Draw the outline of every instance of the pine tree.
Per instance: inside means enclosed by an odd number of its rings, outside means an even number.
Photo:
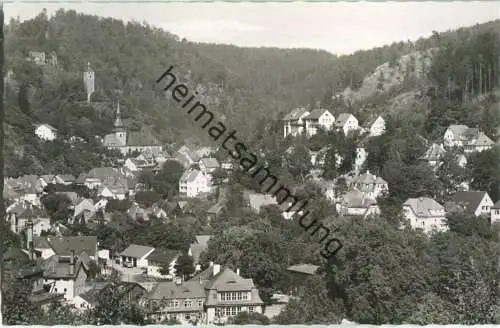
[[[0,225],[5,225],[4,204],[3,198],[4,180],[4,160],[3,156],[4,142],[4,132],[3,128],[4,114],[4,107],[3,103],[4,95],[4,18],[3,1],[0,4],[0,190],[2,191],[0,194]],[[2,303],[3,297],[3,288],[2,290],[4,272],[3,259],[4,249],[3,236],[0,240],[0,309],[3,309]],[[3,324],[2,311],[0,311],[0,327]]]

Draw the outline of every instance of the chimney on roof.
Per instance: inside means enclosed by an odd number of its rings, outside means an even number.
[[[71,250],[70,261],[70,274],[72,275],[74,274],[75,264],[75,251],[73,250]]]
[[[33,243],[33,222],[29,219],[26,225],[27,227],[26,236],[26,240],[27,246],[26,244],[27,249],[29,252],[29,256],[30,260],[34,260]]]
[[[220,264],[213,264],[213,274],[214,276],[218,274],[220,271],[220,266],[221,268]]]

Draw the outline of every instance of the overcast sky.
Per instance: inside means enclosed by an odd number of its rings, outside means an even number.
[[[6,1],[4,6],[7,19],[18,16],[22,19],[31,18],[45,8],[49,14],[60,8],[76,10],[80,12],[126,20],[146,21],[192,41],[235,44],[241,46],[266,46],[322,49],[339,54],[345,54],[361,49],[366,49],[402,40],[415,40],[422,36],[429,36],[433,30],[444,31],[464,26],[468,26],[500,18],[500,1],[476,2],[411,2],[397,3],[393,2],[371,3],[306,3],[302,2],[286,3],[160,3],[91,3],[43,4],[24,3],[14,0],[13,4]]]

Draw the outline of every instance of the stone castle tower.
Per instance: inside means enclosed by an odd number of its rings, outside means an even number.
[[[116,114],[116,118],[114,124],[114,129],[113,129],[117,143],[121,146],[126,146],[127,142],[127,133],[124,127],[121,117],[120,104],[118,99]]]
[[[91,97],[95,90],[95,73],[91,68],[89,62],[87,68],[84,72],[83,75],[83,79],[85,90],[87,94],[87,102],[90,103]]]

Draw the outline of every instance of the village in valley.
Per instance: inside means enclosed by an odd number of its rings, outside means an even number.
[[[276,119],[256,123],[251,142],[269,169],[293,191],[310,202],[313,213],[328,226],[340,226],[339,237],[344,247],[328,262],[320,256],[318,238],[306,234],[298,221],[302,213],[262,189],[221,146],[204,141],[168,141],[152,128],[154,119],[131,115],[133,93],[101,90],[107,77],[90,62],[80,69],[67,106],[92,113],[101,126],[84,130],[85,136],[57,125],[57,114],[29,126],[27,139],[47,152],[30,161],[25,146],[8,144],[17,159],[4,177],[5,235],[6,304],[9,308],[3,312],[8,324],[235,324],[281,324],[340,323],[349,320],[373,324],[406,322],[420,323],[432,320],[448,323],[464,320],[458,307],[445,320],[415,305],[403,319],[390,316],[404,306],[395,299],[416,290],[409,302],[450,305],[428,278],[425,287],[415,287],[406,280],[418,281],[408,273],[421,262],[430,278],[439,265],[428,258],[457,251],[466,238],[481,238],[495,244],[500,216],[500,172],[496,172],[500,121],[495,116],[498,112],[500,75],[489,76],[474,100],[465,100],[460,88],[439,98],[439,85],[434,85],[416,95],[412,99],[432,98],[425,120],[392,111],[376,104],[382,91],[358,106],[347,100],[348,92],[328,92],[326,100],[320,99],[281,111]],[[386,296],[367,297],[363,286],[372,278],[396,294],[386,315],[375,316],[376,303]],[[45,72],[61,67],[57,52],[30,51],[24,61]],[[441,116],[438,99],[461,99],[468,106],[482,106],[480,118],[463,116],[455,107]],[[15,92],[22,111],[23,91],[28,104],[34,96],[15,83],[20,73],[6,70],[5,84]],[[379,90],[394,74],[386,73],[388,63],[374,68]],[[51,150],[60,146],[72,152],[64,155]],[[477,271],[473,260],[484,257],[471,255],[471,273]],[[467,96],[475,98],[475,83]],[[409,270],[405,278],[396,270]],[[38,163],[55,163],[49,169]],[[152,124],[135,124],[144,119]],[[167,97],[156,90],[162,101]]]

